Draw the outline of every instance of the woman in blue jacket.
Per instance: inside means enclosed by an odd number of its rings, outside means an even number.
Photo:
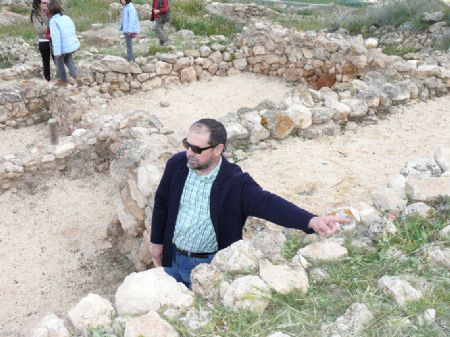
[[[131,2],[131,0],[119,0],[123,7],[120,18],[120,31],[124,33],[127,49],[127,57],[128,61],[134,61],[133,49],[132,44],[132,39],[136,37],[137,33],[139,33],[140,29],[138,15],[136,10],[134,6]]]
[[[72,58],[72,53],[80,48],[80,44],[76,34],[76,28],[71,18],[64,14],[61,6],[58,1],[52,0],[50,3],[48,8],[51,18],[49,22],[50,33],[58,80],[58,84],[62,86],[67,86],[67,78],[64,65],[64,63],[67,67],[71,76],[75,79],[77,78],[77,70]]]

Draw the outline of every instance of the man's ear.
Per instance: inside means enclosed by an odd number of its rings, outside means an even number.
[[[221,155],[224,151],[224,144],[218,144],[214,149],[214,150],[217,155]]]

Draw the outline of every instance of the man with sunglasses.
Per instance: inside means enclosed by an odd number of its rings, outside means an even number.
[[[243,172],[240,167],[227,161],[223,154],[227,139],[227,134],[223,124],[213,119],[201,119],[193,124],[183,142],[186,151],[174,155],[167,163],[162,179],[156,192],[152,219],[151,238],[151,250],[153,261],[156,266],[164,266],[166,272],[190,288],[190,273],[199,263],[209,263],[217,251],[227,247],[242,238],[242,231],[247,217],[252,215],[286,227],[302,230],[307,233],[318,233],[325,236],[333,234],[336,230],[338,222],[347,222],[349,220],[331,216],[318,217],[280,197],[262,189],[248,174]]]

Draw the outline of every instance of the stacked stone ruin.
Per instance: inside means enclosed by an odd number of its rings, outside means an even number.
[[[244,107],[222,118],[227,129],[232,150],[243,146],[256,149],[270,139],[280,140],[290,135],[310,138],[338,134],[344,128],[354,128],[356,122],[376,120],[378,113],[389,113],[393,107],[418,99],[425,101],[435,96],[448,94],[450,86],[450,54],[437,52],[408,60],[383,54],[374,40],[331,33],[302,32],[254,20],[230,45],[217,43],[186,51],[138,58],[134,64],[115,56],[105,56],[101,60],[78,62],[84,86],[60,88],[41,80],[34,79],[16,80],[26,73],[30,78],[38,66],[17,65],[10,69],[0,70],[0,129],[16,128],[44,122],[53,116],[67,135],[56,146],[43,142],[22,153],[6,154],[0,157],[0,186],[2,191],[12,188],[38,175],[44,175],[66,168],[81,158],[108,167],[118,193],[115,202],[117,214],[108,227],[108,234],[123,254],[130,258],[139,272],[151,266],[149,243],[150,221],[153,197],[167,159],[178,150],[178,143],[151,112],[138,110],[114,116],[92,112],[110,98],[169,85],[188,84],[193,81],[243,72],[279,77],[296,85],[278,102],[264,101],[255,107]],[[207,315],[192,308],[194,293],[208,301],[220,301],[229,307],[263,310],[268,303],[263,300],[248,302],[245,295],[255,287],[283,292],[293,289],[272,275],[280,275],[306,293],[313,274],[318,279],[324,275],[318,270],[308,272],[308,261],[318,258],[313,252],[331,249],[331,260],[346,256],[342,235],[330,241],[313,242],[288,263],[281,258],[280,248],[286,239],[282,233],[264,231],[247,241],[241,241],[218,253],[212,265],[200,267],[193,272],[193,292],[176,283],[157,268],[144,272],[131,274],[117,290],[115,306],[96,295],[89,295],[67,314],[79,335],[100,324],[114,332],[137,331],[139,326],[161,327],[171,337],[177,333],[155,312],[164,306],[176,308],[175,312],[166,311],[166,317],[178,317],[191,327],[200,326],[207,321]],[[358,212],[354,210],[335,210],[336,214],[351,215],[352,225],[340,231],[355,233],[355,241],[370,248],[370,242],[365,237],[376,240],[386,232],[395,231],[391,218],[407,212],[427,212],[429,203],[440,195],[449,196],[450,176],[449,149],[442,147],[437,150],[435,158],[407,164],[401,174],[388,186],[375,193],[373,206]],[[370,322],[372,315],[363,303],[354,303],[340,320],[329,326],[323,327],[324,331],[339,332],[339,326],[358,315],[359,325],[353,327],[356,333]],[[46,317],[35,329],[32,336],[69,336],[62,320],[52,315]],[[379,280],[379,287],[395,298],[399,305],[420,298],[420,291],[413,289],[409,298],[398,299],[395,289],[409,289],[410,285],[388,276]],[[144,291],[163,285],[168,303],[153,298],[154,294]],[[448,250],[428,254],[437,263],[448,263]],[[143,307],[128,300],[133,296],[147,304]],[[233,9],[237,13],[247,15],[247,10]],[[331,80],[331,85],[321,87],[324,80]],[[88,316],[83,308],[92,308]]]

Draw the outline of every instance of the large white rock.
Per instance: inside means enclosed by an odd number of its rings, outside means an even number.
[[[405,215],[411,215],[418,214],[423,217],[426,217],[432,208],[426,204],[422,202],[418,202],[407,206],[405,209]]]
[[[167,322],[161,318],[157,312],[151,311],[148,314],[133,318],[127,322],[125,326],[124,337],[178,337],[179,335],[177,331]]]
[[[308,259],[318,261],[331,261],[341,259],[347,256],[348,252],[346,248],[337,243],[331,239],[323,239],[323,240],[315,242],[303,248],[299,249],[298,253]]]
[[[122,284],[118,288],[115,296],[116,310],[119,315],[140,315],[150,311],[157,311],[163,306],[179,308],[186,308],[192,305],[193,301],[193,293],[185,287],[182,283],[178,283],[174,278],[165,273],[163,267],[160,267],[137,273],[133,273],[127,276]]]
[[[42,319],[32,330],[29,337],[69,337],[69,331],[64,327],[64,322],[65,321],[53,314],[49,314]]]
[[[115,72],[124,73],[128,73],[131,71],[131,67],[129,62],[123,58],[118,56],[108,55],[101,60],[101,64],[105,66],[107,69]]]
[[[445,172],[450,171],[450,147],[447,147],[443,145],[439,145],[436,150],[434,157],[435,160],[443,172]]]
[[[439,196],[446,197],[450,197],[450,176],[440,176],[442,177],[419,178],[413,177],[407,180],[405,189],[406,195],[410,197],[412,200],[419,201],[427,202],[436,200]]]
[[[261,117],[257,111],[250,111],[240,116],[240,120],[249,133],[249,141],[252,145],[258,143],[262,140],[266,139],[270,137],[270,131],[265,128],[261,125]]]
[[[426,252],[428,257],[433,263],[440,264],[447,267],[448,268],[450,268],[450,248],[435,246],[430,248]]]
[[[420,158],[422,159],[411,160],[405,163],[404,167],[401,169],[400,173],[406,177],[410,176],[425,177],[437,177],[441,175],[441,169],[433,159],[425,158]]]
[[[88,296],[84,297],[79,303],[69,310],[68,317],[78,332],[82,332],[98,326],[110,326],[112,322],[112,318],[114,314],[114,309],[111,303],[97,294],[89,293]]]
[[[230,246],[226,248],[221,250],[216,254],[211,263],[213,265],[224,271],[234,273],[252,273],[256,272],[258,268],[259,260],[262,256],[262,253],[254,248],[248,241],[241,240],[234,243]]]
[[[378,280],[378,287],[387,295],[392,296],[396,303],[401,306],[405,306],[407,303],[419,300],[423,297],[422,293],[414,288],[406,281],[398,277],[385,275]]]
[[[334,322],[323,330],[327,331],[326,336],[342,336],[340,337],[349,336],[359,336],[361,331],[368,325],[373,318],[372,314],[368,307],[363,303],[353,303],[346,311],[343,316],[338,317],[335,322]]]
[[[372,193],[372,197],[373,203],[377,209],[384,211],[397,210],[403,210],[407,204],[407,200],[405,194],[396,190],[392,188],[381,188]]]
[[[204,263],[199,265],[191,271],[191,285],[192,291],[203,298],[211,301],[216,300],[219,296],[219,288],[220,284],[224,278],[224,274],[218,268],[213,265]]]
[[[235,310],[244,309],[262,313],[269,303],[270,289],[266,283],[260,278],[258,276],[248,275],[235,279],[227,288],[224,294],[223,300],[223,304],[234,309]]]
[[[59,159],[64,158],[72,154],[72,153],[75,149],[75,145],[73,143],[69,142],[67,143],[65,143],[58,145],[54,151],[54,153],[55,157]]]
[[[262,260],[260,263],[260,278],[264,281],[272,288],[276,291],[280,293],[287,293],[295,289],[299,289],[306,293],[309,287],[308,277],[306,271],[301,268],[294,268],[290,266],[286,265],[275,265],[266,260]]]
[[[252,236],[251,242],[252,246],[263,253],[266,258],[278,260],[282,259],[281,251],[286,239],[285,235],[280,231],[263,230]]]
[[[155,165],[149,164],[145,164],[138,167],[137,178],[137,185],[139,190],[144,197],[149,197],[152,193],[156,191],[157,188],[162,175],[159,169]]]

